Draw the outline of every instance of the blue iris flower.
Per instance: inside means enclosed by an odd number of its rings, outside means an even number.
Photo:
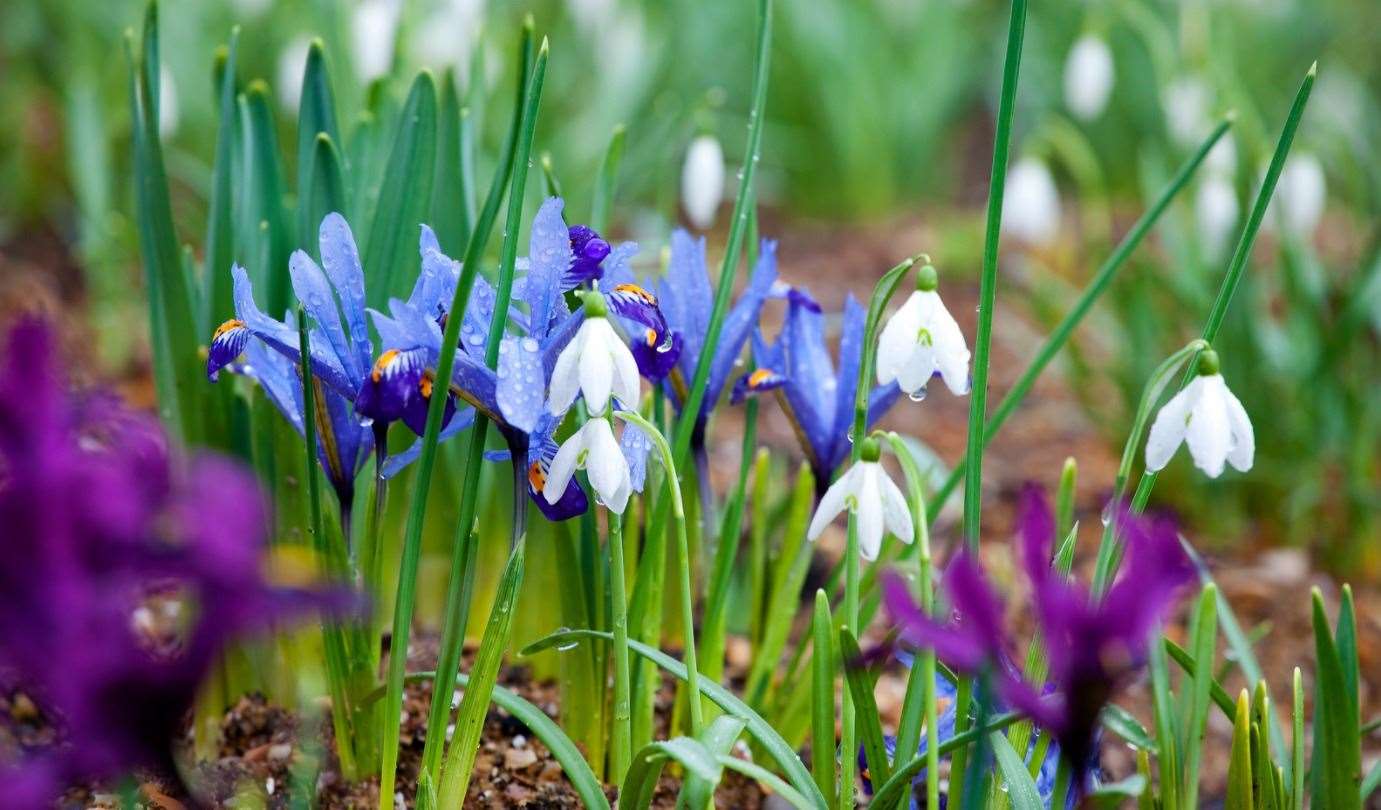
[[[375,431],[354,410],[355,395],[369,372],[372,347],[365,319],[363,272],[356,245],[346,220],[337,213],[325,217],[318,232],[322,267],[301,249],[291,255],[289,267],[294,293],[314,323],[310,330],[311,364],[319,411],[317,422],[319,459],[344,509],[348,511],[353,499],[354,478],[366,463],[375,444]],[[301,361],[297,320],[290,311],[281,322],[259,310],[247,272],[238,264],[232,267],[235,318],[222,323],[214,332],[207,359],[207,377],[214,381],[224,367],[257,380],[273,404],[301,434],[305,428],[299,368]]]
[[[825,342],[825,318],[819,305],[804,288],[792,288],[787,292],[788,310],[785,323],[775,342],[768,344],[759,332],[753,334],[753,352],[757,369],[737,380],[731,399],[737,402],[749,395],[776,389],[815,474],[818,492],[827,488],[835,470],[849,455],[859,368],[862,359],[865,318],[863,307],[850,295],[846,300],[842,316],[837,372]],[[895,383],[871,389],[866,423],[869,427],[896,402],[901,392]]]

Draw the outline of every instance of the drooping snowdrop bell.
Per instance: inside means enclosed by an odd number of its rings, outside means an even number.
[[[583,394],[588,412],[593,415],[603,413],[611,395],[626,407],[636,407],[639,400],[639,373],[637,363],[628,347],[608,320],[605,299],[597,293],[585,293],[583,297],[585,318],[576,335],[557,357],[550,384],[548,407],[550,413],[559,416],[569,409],[578,393]]]
[[[868,438],[863,441],[860,460],[833,484],[829,488],[821,499],[808,530],[808,540],[816,540],[836,516],[846,509],[856,515],[859,549],[863,559],[873,560],[877,558],[885,531],[889,531],[904,542],[911,543],[913,534],[913,523],[905,498],[880,464],[880,446],[876,439]]]
[[[1075,116],[1086,121],[1096,119],[1106,107],[1114,82],[1114,65],[1111,51],[1106,42],[1099,36],[1085,33],[1072,47],[1067,57],[1064,70],[1064,93],[1066,105]]]
[[[607,418],[599,416],[589,420],[558,449],[550,465],[543,494],[552,505],[562,496],[576,469],[583,469],[587,471],[591,485],[604,505],[615,513],[622,514],[630,497],[632,485],[629,463],[614,434]]]
[[[681,189],[682,205],[688,219],[697,230],[706,231],[713,225],[716,213],[722,201],[725,181],[725,171],[723,151],[717,139],[711,135],[699,135],[692,141],[687,151],[681,178]]]
[[[926,263],[917,274],[917,288],[883,328],[879,338],[876,368],[878,384],[885,385],[895,380],[903,391],[914,398],[923,397],[932,375],[938,372],[954,395],[961,396],[969,392],[968,366],[970,355],[965,339],[958,325],[946,308],[937,292],[938,280],[935,268]]]
[[[1151,428],[1146,447],[1146,467],[1152,472],[1163,469],[1182,442],[1186,444],[1196,466],[1212,478],[1223,473],[1225,462],[1243,473],[1251,468],[1254,455],[1254,436],[1252,426],[1241,403],[1226,385],[1219,371],[1219,360],[1215,351],[1206,350],[1199,356],[1197,377],[1168,402],[1159,412]]]

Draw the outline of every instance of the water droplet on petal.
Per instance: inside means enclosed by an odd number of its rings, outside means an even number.
[[[928,394],[928,390],[926,386],[922,386],[922,387],[913,392],[909,392],[909,398],[914,402],[921,402],[925,400]]]

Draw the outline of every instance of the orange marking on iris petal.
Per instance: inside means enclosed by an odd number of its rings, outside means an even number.
[[[657,339],[657,334],[654,329],[648,328],[645,332],[645,340],[648,347],[650,348],[656,345]]]
[[[430,399],[433,391],[434,383],[434,378],[431,372],[425,372],[419,380],[419,389],[422,395],[426,399]]]
[[[395,361],[400,352],[395,349],[389,349],[382,353],[375,362],[371,371],[371,381],[377,384],[380,380],[384,370]]]
[[[636,296],[646,303],[654,306],[658,303],[655,296],[639,285],[631,283],[626,283],[615,286],[615,291],[618,292],[628,293]]]
[[[245,327],[244,321],[237,319],[230,319],[225,321],[216,328],[213,334],[213,341],[223,336],[226,332]]]
[[[749,375],[748,384],[750,388],[757,388],[764,384],[773,376],[773,372],[769,369],[762,368],[754,371]]]
[[[545,473],[541,467],[540,462],[533,462],[528,469],[528,480],[530,485],[535,492],[540,493],[543,491],[546,481]]]

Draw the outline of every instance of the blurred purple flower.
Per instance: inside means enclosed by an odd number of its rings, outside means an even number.
[[[1041,489],[1029,484],[1021,495],[1019,545],[1022,566],[1032,584],[1033,598],[1050,668],[1048,683],[1041,689],[1025,681],[1008,655],[1012,640],[1002,624],[1003,606],[971,552],[964,551],[949,564],[943,583],[956,617],[943,625],[928,616],[913,601],[903,579],[889,573],[884,581],[884,600],[901,629],[902,641],[934,649],[939,657],[955,669],[973,674],[988,667],[1003,701],[1021,711],[1052,733],[1075,770],[1075,786],[1084,784],[1095,750],[1099,714],[1106,704],[1145,664],[1149,643],[1183,586],[1193,579],[1193,569],[1178,540],[1172,520],[1142,517],[1123,507],[1117,517],[1119,535],[1125,539],[1126,557],[1122,575],[1101,598],[1093,598],[1083,585],[1067,581],[1050,567],[1056,524]]]
[[[204,676],[229,638],[259,628],[289,610],[325,604],[319,593],[270,588],[259,571],[266,524],[265,506],[253,477],[227,461],[206,457],[184,461],[170,457],[163,435],[154,420],[129,412],[111,397],[69,394],[48,326],[28,320],[10,330],[0,378],[0,519],[6,563],[0,571],[0,671],[27,694],[66,732],[61,750],[31,752],[12,767],[25,775],[17,807],[48,803],[68,784],[115,777],[144,766],[175,776],[170,748]]]

